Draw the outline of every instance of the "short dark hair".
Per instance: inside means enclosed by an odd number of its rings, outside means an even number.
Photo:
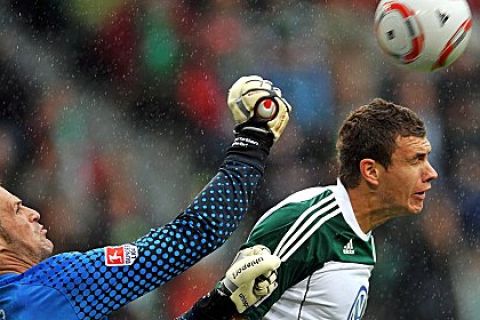
[[[362,159],[370,158],[378,162],[387,169],[391,163],[391,157],[396,147],[396,140],[398,136],[407,137],[407,136],[424,137],[427,135],[423,121],[411,110],[405,107],[384,100],[380,98],[376,98],[368,104],[360,107],[350,113],[343,123],[339,131],[337,143],[337,159],[339,167],[339,177],[346,188],[353,188],[359,185],[360,181],[360,171],[359,164]]]

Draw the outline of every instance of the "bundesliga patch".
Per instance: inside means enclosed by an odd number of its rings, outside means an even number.
[[[108,266],[121,266],[132,265],[138,256],[138,250],[137,246],[130,244],[123,244],[125,245],[110,247],[104,247],[105,259],[105,264]]]

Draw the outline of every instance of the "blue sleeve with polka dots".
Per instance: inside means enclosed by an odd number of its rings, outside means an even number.
[[[46,319],[103,319],[115,310],[163,284],[184,271],[224,243],[234,230],[248,209],[254,192],[263,176],[263,161],[247,161],[239,155],[232,154],[228,156],[217,174],[196,197],[188,208],[171,222],[161,227],[152,229],[149,233],[132,243],[116,246],[94,249],[84,253],[74,252],[53,256],[26,272],[20,281],[27,298],[37,295],[43,299],[42,308],[32,308],[32,319],[43,320],[42,313]],[[25,315],[23,319],[31,319]]]

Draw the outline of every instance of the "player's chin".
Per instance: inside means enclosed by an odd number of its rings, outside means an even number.
[[[54,247],[54,245],[52,241],[46,238],[45,238],[42,244],[42,258],[44,259],[49,257],[52,255]]]
[[[423,200],[419,201],[418,200],[411,203],[410,204],[408,210],[410,214],[415,215],[421,214],[422,210],[423,210],[424,204]]]
[[[33,250],[31,251],[31,255],[32,261],[36,264],[52,256],[54,247],[53,242],[47,239],[44,239],[43,241],[39,243],[37,247]]]

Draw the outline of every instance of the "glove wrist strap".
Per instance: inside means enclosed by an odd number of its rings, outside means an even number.
[[[220,286],[216,288],[218,290],[220,294],[230,297],[232,293],[238,289],[238,285],[237,287],[231,280],[226,277],[220,282]]]
[[[254,166],[263,173],[266,160],[269,154],[271,146],[273,145],[273,134],[254,130],[242,130],[235,132],[235,138],[231,146],[227,151],[227,155],[226,160],[236,160],[247,163]]]
[[[220,293],[218,289],[213,289],[210,293],[203,297],[194,305],[190,311],[182,316],[178,320],[196,319],[215,320],[230,320],[237,312],[235,304],[231,301],[229,297],[221,293]]]

